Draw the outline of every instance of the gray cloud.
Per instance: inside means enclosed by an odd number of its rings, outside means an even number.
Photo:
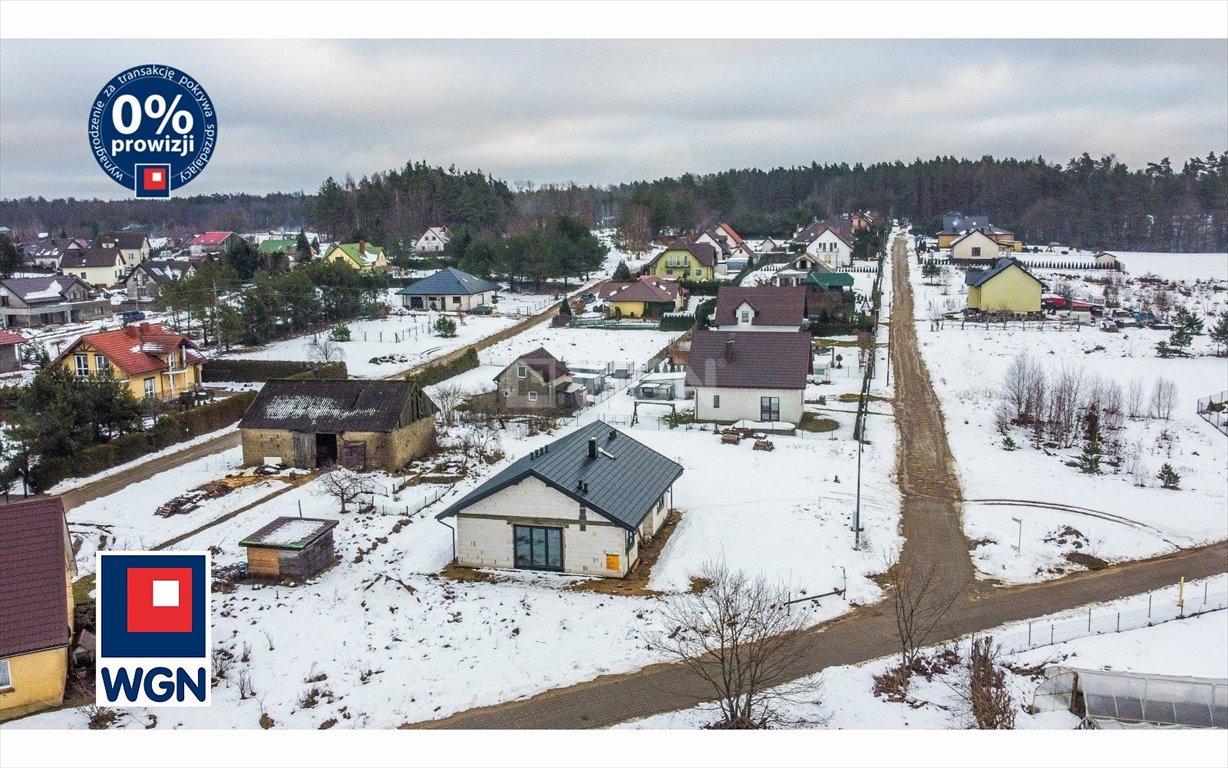
[[[360,176],[415,160],[484,170],[509,181],[604,183],[740,167],[890,160],[939,155],[1036,157],[1062,162],[1079,153],[1112,154],[1134,166],[1169,155],[1175,161],[1228,148],[1228,41],[671,40],[177,41],[6,40],[0,51],[0,197],[123,197],[127,194],[103,175],[88,152],[85,131],[87,106],[108,78],[135,64],[159,61],[189,72],[208,89],[218,109],[220,138],[214,160],[185,193],[314,191],[325,176]]]

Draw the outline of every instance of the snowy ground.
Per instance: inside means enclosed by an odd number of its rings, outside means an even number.
[[[1106,669],[1143,673],[1221,678],[1228,676],[1228,610],[1220,610],[1193,617],[1121,632],[1089,636],[1001,656],[1000,663],[1020,668],[1053,665],[1095,670]],[[787,705],[786,714],[815,726],[836,729],[957,729],[969,727],[967,709],[958,692],[959,667],[930,681],[915,675],[909,689],[910,703],[895,703],[874,695],[874,678],[899,662],[894,656],[857,665],[832,667],[806,680],[817,691],[804,701]],[[714,707],[705,705],[630,722],[618,727],[641,729],[695,729],[715,720]],[[1016,716],[1016,729],[1070,729],[1078,726],[1078,718],[1067,711],[1040,712],[1034,715],[1019,711]],[[1007,683],[1018,706],[1030,705],[1039,680],[1007,670]],[[1146,604],[1146,596],[1095,606],[1095,612],[1112,612]],[[1039,619],[1035,623],[1060,622],[1068,617],[1087,616],[1087,607]],[[1009,625],[990,631],[997,638],[1014,635],[1020,626]],[[1201,584],[1187,585],[1187,594],[1201,594]],[[967,638],[959,644],[961,657],[967,658]],[[1224,576],[1212,580],[1213,588],[1225,586]],[[1175,600],[1175,589],[1168,589],[1162,596]]]
[[[1139,558],[1228,537],[1228,440],[1194,413],[1197,399],[1222,391],[1228,378],[1228,359],[1213,356],[1207,335],[1196,337],[1191,358],[1158,359],[1154,347],[1168,332],[1140,328],[1108,334],[1092,328],[1056,330],[1053,324],[966,325],[949,320],[937,331],[929,321],[935,310],[961,310],[967,301],[961,279],[952,280],[949,292],[924,284],[915,262],[910,270],[919,341],[945,416],[948,435],[968,502],[964,506],[965,532],[976,543],[972,558],[983,575],[1006,582],[1038,581],[1073,567],[1064,556],[1075,551],[1109,561]],[[1106,434],[1104,474],[1086,474],[1067,464],[1078,459],[1085,441],[1079,439],[1070,447],[1033,448],[1028,432],[1018,427],[1008,431],[1020,449],[1007,452],[995,424],[995,408],[1007,368],[1022,350],[1052,375],[1063,369],[1083,372],[1085,378],[1116,382],[1126,395],[1133,381],[1144,389],[1144,408],[1161,377],[1177,386],[1172,418],[1126,417],[1122,428]],[[1213,275],[1184,273],[1186,282],[1173,286],[1172,298],[1205,315],[1208,328],[1216,319],[1208,313],[1223,310],[1223,294],[1205,283]],[[1091,281],[1105,278],[1103,273],[1067,273],[1039,270],[1037,276],[1046,281],[1070,280],[1078,295],[1099,301],[1104,287]],[[1155,476],[1164,462],[1181,474],[1181,491],[1163,490]],[[1122,288],[1122,302],[1128,306],[1153,288],[1129,281]],[[1107,464],[1110,451],[1121,456],[1119,468]],[[1081,534],[1062,537],[1058,534],[1067,526]]]
[[[200,435],[192,439],[174,444],[160,451],[144,455],[142,457],[89,476],[69,478],[61,481],[48,490],[48,494],[62,494],[68,491],[125,471],[132,468],[145,463],[152,459],[161,458],[222,436],[237,429],[236,424],[221,430]]]

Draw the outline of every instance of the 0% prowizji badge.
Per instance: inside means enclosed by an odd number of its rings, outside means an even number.
[[[103,87],[90,107],[88,133],[91,152],[104,172],[121,185],[134,191],[136,198],[168,198],[172,192],[196,178],[209,162],[217,143],[217,122],[215,104],[198,81],[183,71],[166,65],[151,64],[132,67],[118,74]]]

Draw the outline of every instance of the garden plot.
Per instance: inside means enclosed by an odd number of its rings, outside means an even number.
[[[479,357],[482,364],[503,367],[511,363],[516,357],[540,347],[567,363],[577,364],[582,362],[604,364],[611,362],[630,362],[641,366],[664,349],[682,333],[651,330],[622,330],[616,329],[552,327],[547,322],[528,329],[511,338],[499,342],[480,352]]]
[[[428,312],[409,315],[396,315],[383,319],[349,322],[351,341],[337,343],[351,378],[375,378],[388,377],[475,342],[514,325],[518,319],[504,316],[464,316],[460,318],[450,315],[457,323],[456,336],[448,338],[440,337],[432,328],[441,313]],[[313,341],[328,339],[328,333],[324,332],[271,343],[255,351],[228,354],[223,357],[243,359],[288,360],[308,361],[320,358],[313,351]]]
[[[915,263],[910,270],[922,352],[942,406],[948,435],[965,492],[964,520],[975,563],[983,575],[1006,582],[1038,581],[1077,567],[1097,567],[1100,563],[1139,558],[1228,538],[1228,440],[1195,413],[1196,400],[1221,391],[1228,380],[1228,359],[1212,356],[1212,344],[1206,335],[1195,337],[1191,357],[1160,359],[1154,345],[1168,338],[1169,332],[1135,328],[1109,334],[1087,327],[1056,330],[1056,323],[967,324],[947,320],[939,330],[930,320],[935,310],[963,308],[962,284],[944,296],[942,287],[924,285]],[[1020,353],[1025,353],[1053,386],[1063,374],[1082,383],[1069,438],[1056,441],[1046,435],[1037,445],[1029,428],[1010,426],[1003,435],[996,415],[1010,368]],[[1100,431],[1100,474],[1086,473],[1077,465],[1086,447],[1086,407],[1097,380],[1121,393],[1121,426],[1113,429],[1110,417]],[[1201,314],[1208,327],[1214,323],[1201,298],[1209,290],[1204,276],[1202,286],[1174,285],[1169,299]],[[1180,476],[1179,490],[1163,489],[1157,475],[1166,463]],[[1093,272],[1086,278],[1067,276],[1091,296],[1101,275]],[[1126,280],[1122,294],[1133,297],[1154,289]]]
[[[338,513],[338,504],[313,481],[192,536],[173,548],[187,550],[213,548],[215,572],[244,561],[240,540],[281,514],[339,519],[334,534],[339,563],[316,578],[298,586],[260,586],[244,582],[214,596],[213,638],[234,659],[214,692],[212,708],[178,711],[159,727],[258,728],[262,711],[279,727],[393,727],[587,680],[599,674],[631,671],[664,659],[647,647],[647,633],[657,630],[657,609],[652,597],[612,596],[566,588],[584,577],[509,571],[479,571],[474,582],[436,576],[452,559],[452,532],[432,515],[513,460],[559,436],[526,434],[515,423],[502,433],[507,457],[493,465],[471,465],[469,476],[451,488],[423,483],[386,496],[393,479],[375,473],[377,513]],[[773,438],[777,450],[757,453],[749,444],[722,447],[711,432],[649,429],[633,429],[630,434],[687,467],[673,495],[684,518],[659,559],[651,588],[688,590],[690,578],[706,560],[723,557],[728,565],[789,583],[797,593],[816,594],[847,585],[851,603],[878,599],[880,591],[866,575],[883,569],[881,558],[898,550],[898,494],[886,476],[895,451],[890,438],[866,447],[862,513],[871,547],[853,552],[850,529],[857,454],[847,442],[812,438]],[[87,717],[74,709],[24,720],[28,726],[85,728]],[[843,598],[829,597],[807,607],[812,624],[839,615],[850,607]],[[144,727],[148,712],[133,708],[120,720],[124,727]],[[412,511],[442,488],[448,495],[423,511]]]
[[[77,551],[77,565],[81,575],[94,573],[96,559],[94,555],[105,535],[105,548],[111,550],[146,550],[207,524],[285,487],[285,479],[275,476],[251,480],[218,497],[204,500],[193,510],[166,516],[155,514],[160,507],[190,490],[233,473],[242,465],[242,450],[237,447],[215,455],[205,457],[144,481],[132,484],[116,493],[94,500],[68,511],[67,515],[70,533]]]
[[[1004,653],[998,661],[1006,673],[1006,682],[1017,706],[1015,724],[1016,729],[1074,729],[1080,720],[1066,710],[1030,714],[1018,708],[1031,705],[1040,679],[1014,671],[1056,665],[1094,670],[1101,669],[1152,674],[1228,678],[1228,611],[1220,610],[1189,618],[1126,631],[1085,637],[1016,653]],[[806,680],[817,691],[810,700],[787,703],[785,717],[832,729],[962,729],[969,726],[968,708],[958,692],[962,670],[958,665],[928,681],[915,673],[908,691],[909,702],[891,702],[873,693],[876,677],[899,663],[898,657],[888,657],[857,665],[831,667]],[[712,704],[659,715],[616,726],[634,729],[697,729],[720,717]],[[1097,612],[1107,612],[1138,605],[1139,597],[1094,606]],[[1087,613],[1087,607],[1033,621],[1044,624]],[[998,637],[1015,633],[1020,626],[1008,625],[988,632]],[[958,644],[962,657],[966,659],[968,639]],[[1186,589],[1201,594],[1201,585],[1191,584]],[[925,655],[934,655],[939,648],[925,649]],[[1212,582],[1222,588],[1223,576]]]

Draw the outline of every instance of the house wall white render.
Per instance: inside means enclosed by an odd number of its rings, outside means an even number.
[[[761,397],[780,397],[780,421],[795,424],[800,422],[803,411],[804,390],[743,388],[695,387],[696,405],[696,418],[701,421],[733,422],[741,420],[761,421]],[[714,396],[720,396],[720,407],[713,406]]]

